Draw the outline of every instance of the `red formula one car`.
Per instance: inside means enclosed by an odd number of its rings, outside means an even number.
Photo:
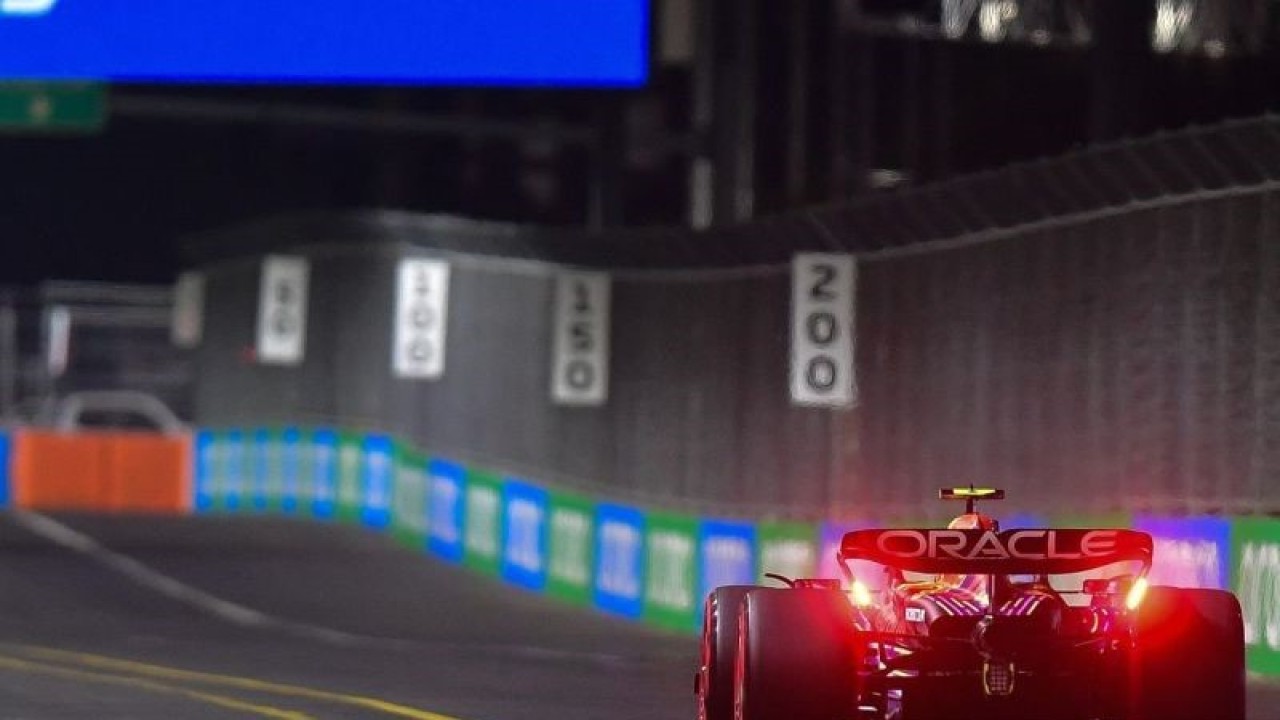
[[[1245,720],[1245,675],[1242,616],[1238,600],[1226,591],[1148,586],[1153,550],[1150,535],[1129,530],[1000,529],[995,521],[975,511],[974,501],[1002,499],[1002,490],[955,488],[941,491],[941,498],[966,501],[966,512],[944,529],[866,529],[846,534],[837,553],[845,579],[782,579],[783,587],[719,587],[705,601],[701,664],[694,681],[701,720]]]

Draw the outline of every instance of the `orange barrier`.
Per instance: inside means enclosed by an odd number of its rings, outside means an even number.
[[[192,466],[190,438],[186,436],[178,437],[134,433],[117,435],[108,442],[108,509],[115,512],[175,513],[189,511],[191,494],[190,470]]]
[[[11,488],[14,506],[21,508],[75,510],[102,510],[109,504],[105,483],[106,438],[98,435],[64,434],[29,431],[19,431],[14,440]]]
[[[183,513],[190,511],[191,483],[191,444],[189,436],[168,436],[140,433],[110,432],[61,433],[24,430],[15,435],[11,478],[14,506],[27,509],[102,512]]]

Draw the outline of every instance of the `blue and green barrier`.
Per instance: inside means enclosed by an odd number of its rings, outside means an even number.
[[[426,454],[389,435],[287,427],[200,431],[195,437],[194,506],[199,513],[273,512],[325,521],[338,520],[389,533],[408,547],[495,578],[519,588],[675,632],[694,633],[699,629],[702,596],[717,585],[759,582],[766,571],[792,576],[835,577],[834,546],[846,531],[875,525],[871,519],[820,523],[756,521],[705,517],[620,504],[548,487],[530,479],[507,476]],[[1133,516],[1112,516],[1008,517],[1008,526],[1130,526],[1152,533],[1157,547],[1156,583],[1234,589],[1243,605],[1249,666],[1255,672],[1280,675],[1280,518],[1252,518]]]

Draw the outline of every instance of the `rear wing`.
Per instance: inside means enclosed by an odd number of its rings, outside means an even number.
[[[1143,563],[1145,572],[1151,566],[1153,544],[1149,534],[1130,530],[1104,529],[1022,529],[999,532],[982,530],[910,529],[856,530],[844,535],[838,554],[839,561],[865,560],[909,572],[948,574],[1061,574],[1085,572],[1118,562],[1135,561]]]

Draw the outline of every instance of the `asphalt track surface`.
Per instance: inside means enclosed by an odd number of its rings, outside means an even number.
[[[253,518],[56,518],[73,533],[38,526],[41,520],[0,515],[0,718],[395,718],[426,720],[688,720],[694,716],[690,677],[698,651],[692,639],[662,634],[515,590],[395,546],[390,539],[352,528]],[[1253,685],[1250,698],[1252,720],[1280,720],[1280,685]]]
[[[364,718],[407,717],[428,720],[675,719],[692,717],[691,676],[697,646],[687,638],[664,635],[518,591],[394,545],[390,539],[353,528],[264,519],[57,518],[112,550],[191,586],[272,617],[211,612],[203,603],[173,598],[94,558],[33,533],[11,516],[0,516],[0,718]]]

